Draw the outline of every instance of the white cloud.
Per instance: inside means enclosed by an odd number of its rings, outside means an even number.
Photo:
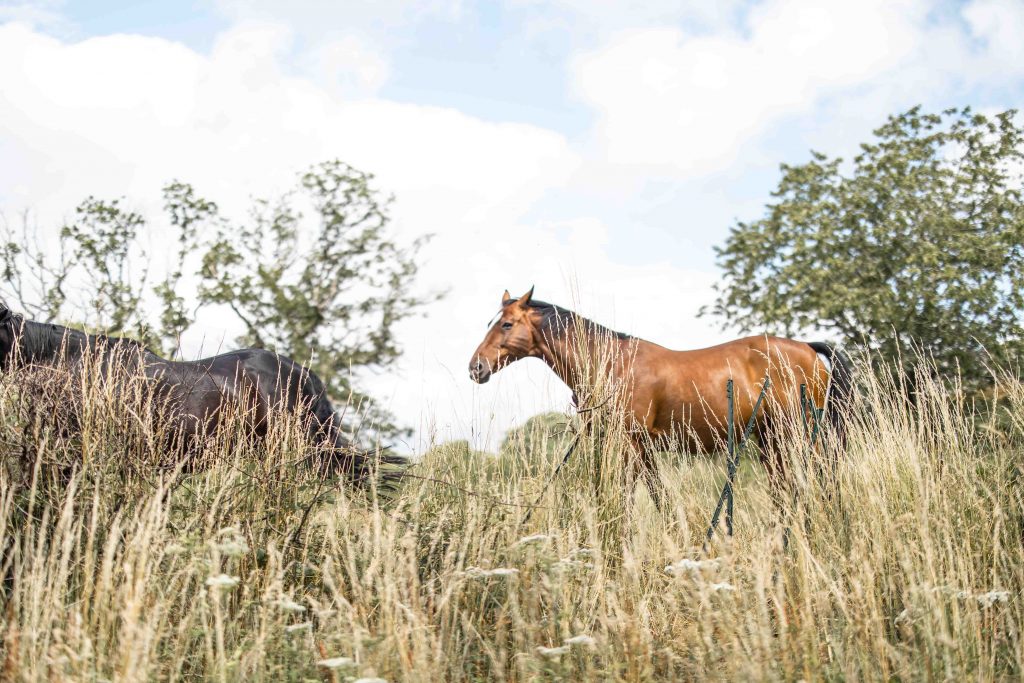
[[[317,81],[340,90],[344,93],[361,93],[366,94],[376,92],[387,80],[390,70],[390,66],[386,58],[370,46],[366,40],[354,35],[344,35],[319,44],[308,51],[303,59],[306,65],[306,71]]]
[[[152,216],[160,213],[159,187],[171,178],[186,179],[236,217],[242,213],[250,195],[269,196],[291,186],[297,172],[316,161],[337,157],[376,174],[381,188],[396,195],[395,228],[408,239],[429,231],[438,235],[424,255],[422,288],[450,287],[450,297],[431,308],[428,317],[405,322],[401,333],[407,353],[397,369],[369,379],[373,391],[385,398],[405,421],[421,425],[425,436],[434,427],[440,436],[498,436],[505,427],[545,407],[565,407],[568,394],[545,368],[511,368],[500,380],[479,388],[470,382],[465,368],[503,289],[538,285],[538,295],[560,303],[571,303],[571,278],[580,278],[584,302],[615,302],[603,321],[643,324],[653,337],[676,332],[679,344],[694,342],[680,325],[706,296],[707,278],[675,269],[659,258],[644,266],[621,266],[608,252],[606,227],[591,218],[550,225],[526,217],[538,200],[569,182],[582,163],[561,135],[529,125],[484,122],[451,109],[398,103],[374,97],[347,98],[329,85],[292,75],[284,65],[293,33],[276,23],[249,23],[219,35],[208,57],[167,40],[117,34],[68,44],[18,24],[0,25],[0,183],[2,208],[34,207],[43,226],[55,226],[84,195],[127,196],[131,205]],[[202,340],[208,353],[235,329],[209,313],[187,341],[194,352]],[[672,315],[660,317],[661,287],[671,292]]]
[[[67,29],[68,25],[60,11],[62,0],[31,0],[24,2],[3,2],[0,6],[0,23],[16,21],[34,26],[60,30]]]
[[[572,34],[577,37],[582,33],[598,35],[621,31],[625,28],[642,27],[661,25],[686,25],[702,31],[716,31],[730,29],[743,6],[743,0],[718,0],[711,2],[704,0],[649,0],[643,3],[625,2],[618,0],[507,0],[510,7],[530,11],[530,25],[542,28],[560,26],[572,29]]]
[[[713,33],[692,34],[672,24],[653,28],[637,23],[607,40],[602,47],[579,54],[570,67],[578,95],[595,109],[599,118],[592,138],[610,163],[648,165],[686,178],[728,167],[742,156],[749,158],[779,124],[799,122],[826,133],[827,144],[849,148],[893,112],[938,98],[940,107],[976,87],[1005,88],[1024,75],[1024,5],[1016,0],[974,0],[953,13],[921,0],[868,0],[854,3],[766,0],[751,7],[738,27],[721,26]],[[790,124],[785,132],[799,135],[799,129]]]
[[[988,49],[984,54],[988,69],[1004,75],[1024,73],[1024,12],[1024,4],[1016,0],[975,0],[964,7],[961,13],[969,26],[973,37],[986,45]]]
[[[66,204],[93,190],[138,197],[152,195],[168,177],[186,177],[212,194],[242,203],[249,194],[280,190],[307,164],[336,155],[378,174],[382,184],[406,202],[445,204],[446,224],[452,214],[468,220],[483,220],[493,211],[512,218],[525,210],[538,193],[573,171],[578,162],[562,136],[526,125],[486,123],[450,109],[396,103],[379,99],[342,99],[318,83],[286,74],[276,57],[287,48],[289,33],[275,25],[247,25],[222,35],[207,58],[170,41],[134,36],[110,36],[68,45],[18,25],[0,26],[0,114],[6,125],[5,141],[24,163],[4,163],[5,186],[31,187],[23,199]],[[48,168],[55,174],[44,183],[27,182]],[[439,220],[413,216],[411,220],[440,229]]]
[[[609,159],[615,163],[660,165],[688,174],[701,173],[728,165],[745,145],[781,117],[809,109],[823,93],[861,83],[896,65],[918,45],[921,10],[913,3],[879,0],[870,2],[813,4],[792,0],[762,3],[748,14],[746,34],[723,32],[708,36],[691,37],[678,28],[639,29],[621,34],[605,47],[579,56],[571,66],[579,94],[600,113],[597,135]]]
[[[427,21],[457,22],[463,15],[463,3],[459,0],[427,0],[420,2],[405,0],[348,0],[336,3],[326,3],[314,0],[294,0],[284,3],[273,0],[214,0],[213,4],[217,11],[236,25],[257,21],[288,25],[297,37],[298,49],[292,60],[307,76],[323,85],[346,95],[368,96],[376,93],[386,82],[391,72],[389,53],[396,47],[415,40],[417,27]]]
[[[257,18],[279,21],[286,20],[300,30],[323,34],[332,32],[340,26],[348,30],[371,30],[408,24],[430,18],[457,20],[464,13],[462,0],[348,0],[343,3],[326,3],[315,0],[293,0],[287,3],[282,3],[275,0],[215,0],[215,4],[226,16],[235,21],[246,21]]]

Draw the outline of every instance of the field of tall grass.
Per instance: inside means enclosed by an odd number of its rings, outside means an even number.
[[[306,468],[303,430],[296,420],[282,415],[265,444],[251,443],[230,425],[185,468],[168,460],[159,419],[142,387],[128,393],[95,376],[69,388],[84,394],[71,430],[36,389],[41,380],[17,372],[0,382],[0,679],[7,681],[213,681],[680,680],[999,680],[1024,676],[1024,486],[1024,384],[1007,379],[984,404],[936,383],[922,382],[913,406],[889,378],[862,370],[848,441],[832,483],[817,473],[835,452],[810,450],[799,428],[785,446],[793,487],[773,498],[761,466],[748,454],[738,474],[736,536],[701,545],[726,470],[721,457],[663,455],[664,505],[657,510],[643,490],[626,493],[623,428],[611,417],[596,414],[558,478],[551,478],[580,418],[544,415],[511,432],[497,454],[472,452],[466,443],[441,444],[421,456],[395,491],[353,491]]]

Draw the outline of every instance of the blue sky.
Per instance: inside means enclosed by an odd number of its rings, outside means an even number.
[[[207,3],[142,1],[136,2],[114,2],[107,0],[96,0],[88,2],[69,2],[50,5],[66,21],[66,25],[57,27],[57,33],[74,38],[81,38],[117,33],[127,33],[157,36],[184,43],[197,50],[208,50],[218,32],[228,27],[229,21]]]
[[[930,109],[968,105],[987,112],[1020,106],[1024,92],[1024,4],[1021,0],[813,2],[806,0],[623,3],[592,0],[465,2],[458,0],[347,2],[213,0],[201,2],[0,2],[0,207],[8,216],[29,207],[46,233],[85,195],[126,196],[141,210],[158,214],[160,184],[181,177],[240,213],[250,195],[279,193],[307,165],[336,156],[377,174],[382,186],[397,196],[395,228],[405,237],[436,233],[423,267],[423,286],[450,288],[453,294],[404,329],[407,353],[395,373],[367,379],[407,423],[417,425],[419,443],[467,434],[487,445],[506,427],[541,409],[566,407],[567,393],[542,366],[523,362],[482,388],[469,384],[464,367],[503,290],[536,287],[539,297],[575,306],[610,324],[678,349],[705,345],[731,336],[695,311],[711,300],[716,274],[713,252],[735,220],[758,216],[778,178],[778,164],[805,161],[811,148],[848,157],[887,116],[920,103]],[[235,328],[222,315],[199,320],[187,343],[192,350],[229,343]],[[454,329],[442,340],[435,333],[441,320]]]

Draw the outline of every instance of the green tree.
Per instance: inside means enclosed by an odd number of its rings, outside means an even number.
[[[33,319],[45,322],[62,322],[68,320],[68,309],[73,308],[88,318],[90,328],[111,334],[132,336],[157,349],[174,348],[172,339],[163,338],[148,322],[143,301],[149,286],[148,256],[140,241],[140,233],[146,230],[146,221],[143,216],[125,207],[123,200],[104,200],[89,196],[76,207],[73,219],[62,226],[55,239],[55,246],[44,244],[28,214],[23,214],[19,231],[5,221],[0,222],[0,275],[7,291]]]
[[[75,219],[61,229],[54,244],[45,244],[26,214],[19,230],[0,220],[0,277],[5,290],[34,319],[51,322],[77,319],[87,310],[91,329],[136,338],[167,355],[175,353],[181,334],[191,326],[196,309],[222,305],[235,313],[245,330],[236,343],[275,350],[311,367],[325,382],[334,401],[346,407],[346,428],[367,439],[388,438],[403,432],[390,415],[355,385],[353,372],[384,369],[400,356],[396,325],[440,294],[415,295],[416,257],[426,237],[402,246],[390,233],[389,200],[373,186],[373,177],[337,160],[315,165],[300,176],[296,188],[275,200],[254,200],[248,221],[236,222],[223,217],[217,204],[201,197],[190,184],[174,181],[163,188],[164,210],[178,245],[162,278],[152,283],[148,256],[141,243],[149,228],[146,217],[125,207],[125,200],[86,199],[76,210]]]
[[[237,343],[280,351],[306,364],[325,380],[335,400],[352,407],[351,414],[360,415],[364,429],[349,421],[351,429],[388,437],[399,432],[386,413],[352,384],[352,369],[378,370],[392,363],[400,353],[394,326],[440,295],[416,295],[415,278],[418,267],[415,258],[426,237],[403,247],[388,232],[390,198],[383,198],[373,186],[373,177],[337,160],[316,165],[301,176],[297,188],[275,201],[261,200],[254,203],[248,223],[238,224],[219,218],[214,205],[197,199],[189,187],[173,183],[164,193],[171,213],[213,223],[211,238],[199,238],[202,254],[198,298],[202,305],[226,305],[240,318],[246,330]],[[312,220],[306,222],[303,207],[309,211]]]
[[[839,334],[848,342],[874,352],[873,357],[908,361],[919,350],[932,358],[941,374],[959,373],[970,386],[987,383],[986,362],[1013,362],[1023,348],[1020,325],[1024,303],[1024,208],[1021,194],[1024,159],[1024,132],[1010,110],[989,118],[966,109],[927,114],[916,108],[887,120],[849,165],[816,152],[804,165],[782,165],[782,178],[762,219],[736,223],[724,245],[715,250],[724,276],[716,302],[703,310],[745,330],[774,329],[788,335],[815,328]]]

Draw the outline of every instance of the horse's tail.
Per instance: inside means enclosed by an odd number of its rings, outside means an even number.
[[[848,355],[834,345],[826,342],[811,342],[807,344],[817,353],[822,355],[829,359],[831,367],[830,372],[830,387],[828,393],[828,401],[825,409],[832,433],[832,437],[840,447],[845,446],[849,413],[852,406],[854,387],[853,375],[854,371],[853,365]]]

